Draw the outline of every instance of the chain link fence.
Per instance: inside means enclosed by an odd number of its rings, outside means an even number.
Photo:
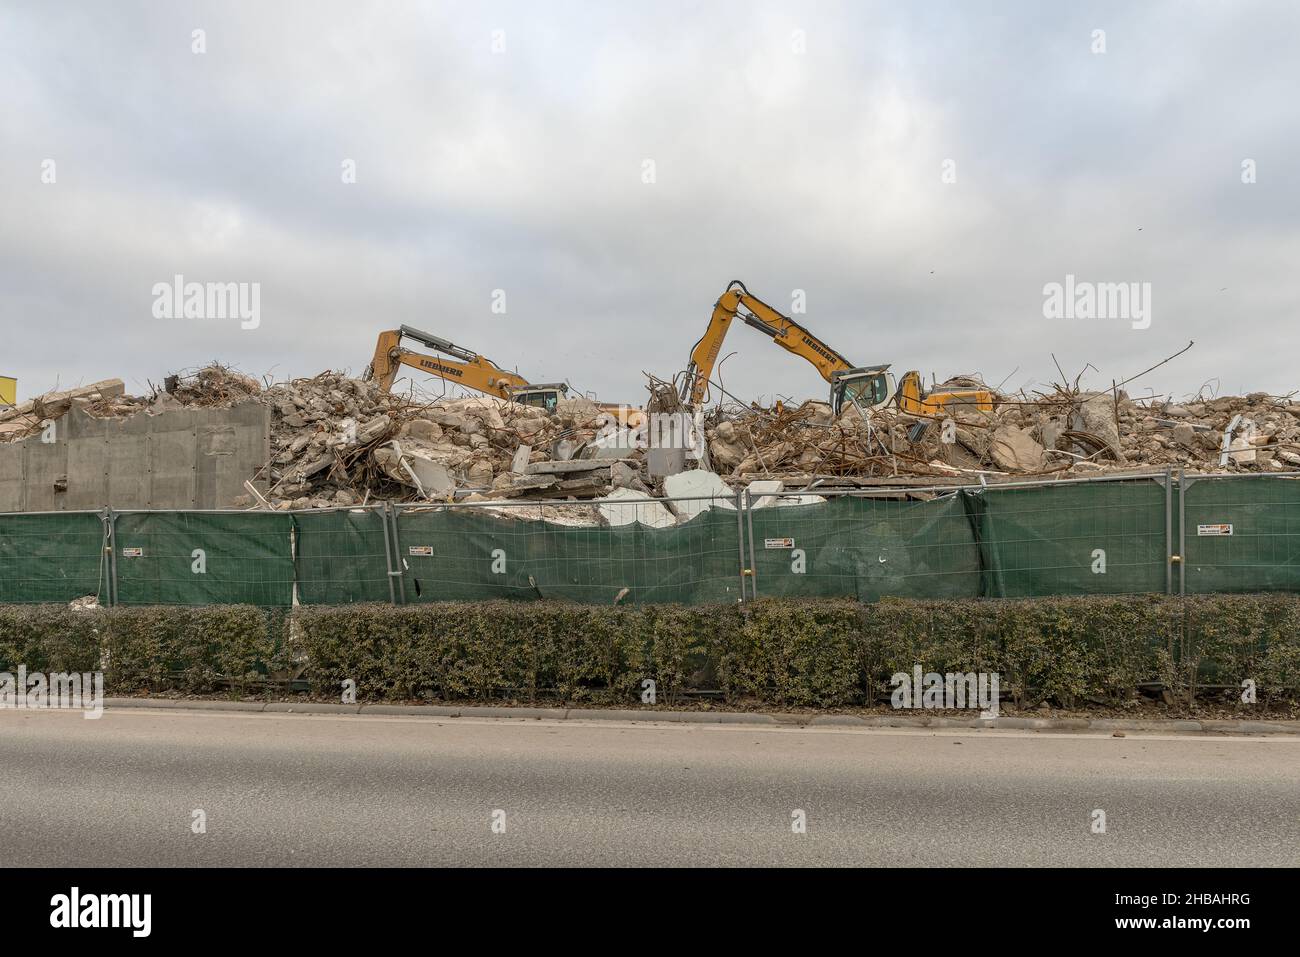
[[[0,514],[0,603],[68,602],[90,596],[111,605],[250,604],[271,607],[382,602],[400,604],[497,598],[561,599],[590,604],[727,603],[762,597],[942,598],[1300,591],[1300,485],[1293,475],[1188,475],[1172,470],[1153,474],[977,486],[786,492],[680,499],[380,505],[295,512],[243,511],[115,511]]]

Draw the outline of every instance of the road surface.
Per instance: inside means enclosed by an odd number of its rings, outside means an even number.
[[[247,865],[940,865],[1300,865],[1300,738],[1065,734],[983,731],[880,730],[562,721],[335,716],[119,709],[91,721],[74,712],[0,712],[0,862],[16,866]],[[1105,833],[1093,833],[1095,810],[1105,811]],[[796,811],[802,811],[807,831],[795,833]]]

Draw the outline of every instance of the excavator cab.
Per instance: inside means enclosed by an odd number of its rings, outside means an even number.
[[[897,387],[894,376],[888,371],[889,364],[857,368],[833,373],[831,389],[832,406],[836,417],[849,406],[856,406],[862,411],[883,407],[895,398]]]
[[[530,385],[509,389],[509,400],[524,405],[543,409],[549,414],[554,414],[561,400],[567,398],[567,383],[546,384]]]

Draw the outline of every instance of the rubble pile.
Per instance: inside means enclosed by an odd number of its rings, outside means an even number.
[[[1185,403],[1132,399],[1121,390],[1101,393],[1058,388],[1053,394],[1000,398],[992,412],[959,405],[931,417],[908,415],[893,408],[863,414],[854,406],[835,417],[828,403],[809,401],[796,408],[723,406],[711,413],[706,423],[710,461],[715,470],[735,480],[779,476],[789,481],[820,479],[824,486],[836,478],[1018,476],[1074,477],[1105,471],[1179,467],[1198,472],[1276,472],[1300,469],[1300,404],[1259,392],[1240,397],[1199,398]]]
[[[1300,472],[1300,403],[1258,392],[1239,397],[1200,397],[1181,403],[1059,386],[1050,392],[999,397],[993,411],[953,405],[930,416],[904,414],[896,405],[867,411],[854,406],[837,415],[825,401],[763,407],[731,401],[697,414],[684,410],[673,389],[652,378],[647,412],[691,420],[685,450],[657,457],[640,412],[622,421],[586,398],[563,398],[553,412],[486,396],[420,401],[382,391],[375,383],[334,372],[269,385],[217,364],[169,378],[147,396],[128,396],[120,379],[55,393],[0,412],[0,443],[30,437],[75,407],[94,417],[121,418],[192,407],[223,408],[246,402],[261,402],[270,411],[270,457],[247,482],[237,507],[272,509],[344,507],[376,501],[480,504],[491,510],[570,524],[678,524],[711,507],[727,508],[742,487],[765,505],[820,500],[814,495],[775,497],[775,493],[879,484],[961,484],[1029,477],[1066,478],[1119,470],[1147,471],[1168,466],[1199,472]],[[952,386],[980,385],[977,380],[960,380]]]
[[[646,492],[635,449],[596,444],[598,436],[611,432],[609,417],[587,398],[562,399],[554,413],[486,396],[418,402],[380,390],[375,383],[334,372],[268,385],[215,363],[189,374],[170,376],[148,396],[127,396],[121,380],[110,380],[67,392],[51,393],[12,409],[0,410],[0,443],[38,434],[45,422],[58,420],[75,405],[96,418],[123,418],[138,414],[152,415],[187,407],[222,408],[253,400],[270,409],[270,459],[250,480],[248,494],[235,502],[237,506],[281,509],[344,506],[382,499],[392,501],[447,500],[454,496],[471,500],[594,498],[621,486]],[[570,461],[581,453],[588,459]]]
[[[616,481],[636,482],[635,469],[618,460],[570,462],[602,429],[602,412],[586,399],[562,400],[555,413],[486,396],[421,402],[383,392],[373,383],[329,371],[310,379],[298,379],[270,386],[255,397],[272,410],[271,459],[261,476],[270,486],[263,497],[253,489],[241,505],[261,505],[281,509],[354,505],[377,499],[393,501],[481,501],[517,498],[590,498],[610,490]]]

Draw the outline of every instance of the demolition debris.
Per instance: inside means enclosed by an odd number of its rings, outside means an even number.
[[[991,412],[955,403],[936,416],[910,415],[895,405],[865,410],[853,404],[837,416],[826,402],[758,406],[729,399],[706,410],[686,410],[670,385],[651,377],[646,415],[622,420],[585,398],[563,398],[553,411],[486,396],[423,402],[384,391],[375,383],[334,372],[268,384],[216,364],[169,378],[147,396],[128,396],[119,378],[46,395],[0,412],[0,443],[35,437],[75,406],[96,418],[121,418],[187,407],[227,408],[247,401],[270,409],[270,457],[248,480],[234,507],[281,510],[349,506],[376,502],[477,503],[493,511],[569,523],[669,525],[686,521],[710,507],[727,507],[741,488],[762,504],[820,501],[815,491],[878,485],[923,487],[1185,468],[1197,472],[1300,472],[1300,407],[1289,398],[1256,393],[1244,396],[1196,397],[1184,402],[1132,398],[1121,387],[1098,393],[1062,383],[1045,392],[997,396]],[[938,387],[989,389],[976,377],[960,377]]]

